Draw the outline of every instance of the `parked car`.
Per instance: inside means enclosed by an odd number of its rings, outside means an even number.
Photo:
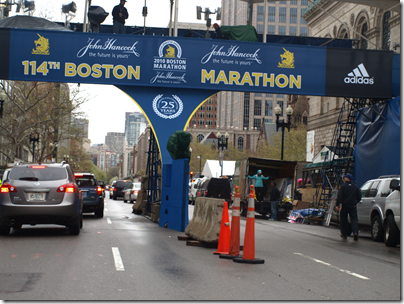
[[[201,178],[196,178],[194,181],[189,183],[189,204],[194,204],[195,202],[195,200],[198,195],[198,187],[207,179],[203,177]]]
[[[83,213],[89,213],[94,212],[96,217],[101,218],[104,216],[104,202],[103,189],[99,185],[97,180],[94,174],[90,172],[75,172],[74,174],[77,183],[79,187],[83,194]]]
[[[140,182],[138,183],[134,183],[127,189],[129,189],[128,191],[124,190],[125,194],[124,195],[124,202],[130,201],[128,202],[133,203],[136,201],[138,196],[138,193],[141,189],[141,184]]]
[[[67,163],[63,162],[60,164],[53,163],[45,164],[33,163],[20,165],[16,165],[9,170],[9,174],[0,188],[0,235],[8,235],[11,228],[15,229],[19,229],[25,224],[35,225],[40,224],[53,224],[67,226],[71,235],[78,235],[83,225],[83,198],[70,167]]]
[[[124,197],[124,192],[122,191],[126,188],[128,188],[131,186],[132,182],[131,180],[117,180],[113,188],[113,200],[115,200],[119,197]]]
[[[400,186],[400,181],[396,179],[392,179],[390,183],[390,188],[393,192],[386,198],[384,211],[384,219],[383,219],[385,234],[385,239],[384,239],[386,246],[392,247],[396,247],[400,242],[400,232],[401,218],[400,213],[401,209],[400,207],[401,203]]]
[[[370,180],[364,183],[360,189],[361,191],[362,197],[361,201],[357,205],[358,221],[359,225],[363,226],[370,227],[372,239],[380,242],[384,240],[385,234],[383,225],[385,201],[392,191],[390,188],[390,182],[394,179],[400,179],[400,175],[389,175],[385,176],[380,176],[379,178]]]

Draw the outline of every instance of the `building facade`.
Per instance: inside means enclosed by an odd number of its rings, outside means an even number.
[[[125,133],[115,132],[108,132],[106,136],[105,137],[105,143],[109,148],[109,149],[117,154],[122,154],[123,152],[125,137]]]
[[[366,6],[353,3],[347,3],[335,1],[317,1],[304,12],[304,17],[314,37],[344,38],[356,40],[354,46],[361,49],[384,50],[391,50],[396,52],[400,52],[400,14],[394,11],[388,11],[375,7]],[[312,96],[310,98],[310,112],[308,117],[307,130],[314,131],[314,155],[320,152],[323,147],[330,145],[341,108],[344,102],[344,98]]]

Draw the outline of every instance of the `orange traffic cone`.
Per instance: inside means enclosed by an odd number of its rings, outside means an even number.
[[[235,197],[232,209],[232,216],[230,236],[229,253],[227,254],[222,254],[221,253],[220,258],[228,259],[232,259],[238,257],[240,257],[240,197],[239,188],[237,185],[235,188]]]
[[[265,262],[263,259],[259,259],[255,258],[255,217],[253,185],[251,185],[250,190],[248,206],[246,226],[244,241],[243,258],[234,258],[233,261],[238,263],[261,264]]]
[[[230,222],[229,221],[228,206],[227,202],[224,202],[223,211],[222,215],[220,232],[219,239],[218,248],[216,252],[213,253],[217,255],[220,254],[228,254],[229,250],[230,234],[230,225],[229,227]]]

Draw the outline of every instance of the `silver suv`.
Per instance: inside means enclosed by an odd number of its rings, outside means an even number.
[[[386,198],[385,205],[384,223],[385,235],[385,242],[386,246],[391,247],[396,247],[400,242],[400,230],[401,222],[400,209],[401,202],[400,191],[400,180],[393,179],[390,183],[390,188],[394,191]]]
[[[83,207],[83,201],[82,194],[76,182],[72,171],[69,165],[64,162],[60,164],[51,163],[39,164],[40,163],[18,165],[14,166],[11,170],[5,183],[3,183],[0,189],[0,235],[8,235],[11,228],[20,229],[24,223],[32,225],[41,224],[52,224],[63,225],[69,228],[70,235],[78,235],[82,227],[83,219],[82,211]]]
[[[400,179],[400,175],[387,175],[385,176],[381,176],[376,179],[369,180],[360,188],[362,196],[361,201],[357,205],[358,221],[359,225],[370,226],[372,239],[375,241],[384,241],[384,235],[383,221],[384,215],[384,205],[387,197],[392,191],[390,188],[390,183],[392,179]]]

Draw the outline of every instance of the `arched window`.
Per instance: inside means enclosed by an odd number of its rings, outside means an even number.
[[[390,25],[389,20],[391,16],[391,12],[389,11],[388,11],[384,13],[383,18],[383,28],[382,45],[382,49],[385,50],[390,50],[390,41],[391,43],[390,37],[390,33],[391,33],[390,29]]]
[[[243,137],[239,137],[238,140],[238,149],[239,151],[243,151],[244,142],[244,138]]]
[[[201,142],[204,137],[204,135],[202,134],[198,134],[197,137],[197,141],[198,143]]]
[[[360,38],[360,48],[363,49],[367,49],[368,45],[368,43],[367,39],[363,38],[365,37],[366,37],[366,33],[368,30],[368,26],[367,22],[363,24],[361,31],[361,35],[362,35]],[[365,36],[363,37],[362,36]]]

